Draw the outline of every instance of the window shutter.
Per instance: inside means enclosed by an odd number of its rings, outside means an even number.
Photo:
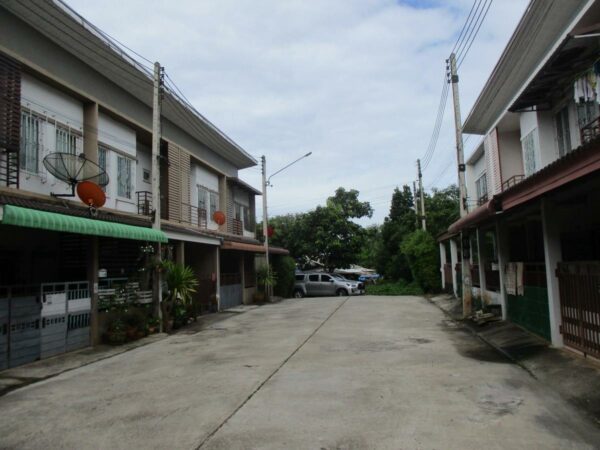
[[[497,130],[496,128],[487,135],[484,141],[485,157],[487,181],[486,192],[489,192],[492,196],[501,192],[502,181],[500,164],[498,140]]]

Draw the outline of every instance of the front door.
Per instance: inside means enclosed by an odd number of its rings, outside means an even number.
[[[335,285],[334,280],[332,276],[325,274],[321,274],[320,291],[320,295],[324,296],[328,296],[335,295],[336,286]]]
[[[307,295],[311,296],[315,296],[320,295],[320,287],[319,274],[309,274],[307,277],[306,283],[306,287]]]

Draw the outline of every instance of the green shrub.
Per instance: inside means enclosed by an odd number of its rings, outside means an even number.
[[[296,262],[289,256],[276,256],[273,261],[273,268],[277,275],[277,283],[274,289],[274,295],[286,298],[291,297],[295,281],[295,274]]]
[[[417,230],[407,235],[401,245],[401,251],[406,255],[413,278],[418,285],[426,292],[436,292],[440,290],[439,257],[436,243],[433,237],[428,233],[422,230]]]
[[[420,286],[413,282],[411,283],[407,283],[402,280],[395,282],[382,282],[375,284],[370,284],[366,285],[366,295],[422,295],[423,291]]]

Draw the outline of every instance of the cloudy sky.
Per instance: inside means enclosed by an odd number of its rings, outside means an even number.
[[[361,199],[370,201],[375,210],[374,217],[362,223],[381,223],[388,212],[393,186],[411,183],[416,177],[416,160],[425,154],[434,125],[445,72],[445,62],[473,5],[473,0],[184,0],[173,1],[121,0],[67,0],[74,9],[110,35],[150,60],[158,60],[196,108],[255,158],[266,155],[269,175],[310,150],[314,154],[274,177],[268,195],[270,216],[305,211],[325,202],[338,186],[361,191]],[[527,5],[528,0],[494,0],[477,37],[459,69],[461,104],[464,120]],[[453,117],[449,99],[435,155],[424,173],[424,186],[428,189],[456,183]],[[259,167],[243,170],[239,176],[260,188]],[[466,143],[467,157],[479,138],[473,135]]]

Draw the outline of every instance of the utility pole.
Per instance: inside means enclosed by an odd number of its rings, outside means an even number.
[[[463,217],[467,214],[466,203],[466,198],[465,169],[462,133],[462,121],[461,117],[458,85],[459,79],[457,72],[456,61],[456,57],[453,52],[449,57],[450,71],[450,77],[449,81],[452,85],[455,126],[458,172],[460,204],[460,216]],[[470,260],[470,245],[464,245],[469,242],[469,237],[461,232],[460,241],[461,241],[462,275],[463,317],[470,315],[472,306],[471,271]]]
[[[422,174],[420,162],[420,159],[417,160],[418,174],[419,188],[421,208],[421,220],[422,228],[425,232],[426,228],[426,223],[425,208],[424,195],[422,181]]]
[[[161,106],[164,71],[159,62],[155,62],[154,67],[153,111],[152,124],[152,158],[151,163],[152,183],[153,229],[161,229],[160,172],[160,153],[161,131]],[[162,314],[161,306],[162,300],[162,293],[161,272],[155,269],[154,276],[154,286],[155,317],[159,319],[159,327],[161,332],[163,331]],[[156,262],[161,263],[161,244],[157,242],[156,251]]]
[[[261,158],[262,183],[263,203],[263,229],[264,243],[266,262],[268,268],[269,266],[269,247],[268,224],[267,201],[267,188],[266,165],[266,159],[264,155]]]
[[[413,181],[413,198],[415,213],[415,224],[416,228],[414,229],[418,229],[419,225],[419,211],[416,186],[416,181]]]

